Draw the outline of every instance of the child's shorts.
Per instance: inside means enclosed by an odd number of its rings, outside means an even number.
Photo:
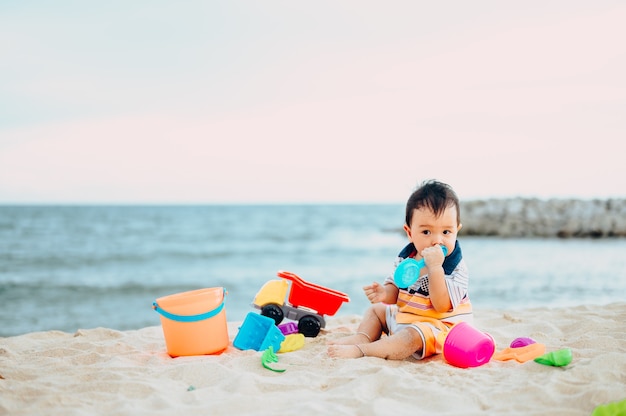
[[[440,321],[435,319],[422,322],[416,322],[408,324],[398,323],[396,317],[398,310],[397,305],[388,305],[386,309],[386,322],[389,333],[391,335],[405,328],[411,328],[416,331],[422,339],[423,347],[421,351],[416,351],[412,356],[417,359],[422,359],[435,354],[441,354],[443,347],[443,341],[448,331],[452,327],[453,323]]]

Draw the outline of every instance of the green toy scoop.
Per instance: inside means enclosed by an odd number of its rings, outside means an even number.
[[[284,369],[276,369],[270,366],[269,364],[278,362],[278,358],[276,354],[275,354],[273,350],[273,346],[269,346],[263,353],[261,357],[261,361],[264,368],[268,369],[275,372],[282,372],[287,371]]]
[[[540,364],[559,367],[565,366],[572,362],[572,351],[568,348],[553,351],[545,354],[534,359],[534,361]]]

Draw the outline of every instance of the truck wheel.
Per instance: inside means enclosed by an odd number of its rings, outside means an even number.
[[[298,327],[299,332],[303,334],[306,337],[316,337],[319,333],[321,328],[321,324],[318,318],[312,315],[306,315],[299,320]]]
[[[276,325],[280,324],[284,317],[283,311],[278,305],[274,304],[269,304],[262,307],[261,312],[262,315],[270,318],[274,319]]]

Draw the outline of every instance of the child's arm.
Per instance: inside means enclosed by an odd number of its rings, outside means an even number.
[[[388,304],[395,304],[397,300],[398,296],[399,290],[394,284],[388,283],[381,285],[377,282],[375,282],[370,285],[363,287],[364,292],[371,303],[377,303],[382,302]]]
[[[445,280],[445,274],[442,266],[429,269],[428,277],[429,283],[429,296],[433,307],[436,311],[441,313],[450,311],[452,309],[452,305]]]
[[[452,305],[445,280],[445,273],[442,266],[444,258],[443,253],[439,248],[433,248],[432,247],[423,250],[422,256],[428,269],[429,295],[433,308],[438,312],[446,312],[452,310]]]

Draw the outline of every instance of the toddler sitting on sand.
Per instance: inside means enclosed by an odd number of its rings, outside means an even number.
[[[425,182],[412,193],[407,202],[404,229],[410,242],[400,253],[395,266],[407,258],[423,259],[425,264],[416,282],[406,287],[398,287],[392,276],[386,278],[383,285],[376,282],[363,288],[366,295],[372,304],[365,313],[356,334],[329,342],[328,353],[331,357],[346,358],[357,358],[367,356],[400,360],[412,356],[421,359],[441,352],[440,341],[455,322],[472,320],[472,309],[468,294],[468,273],[457,237],[458,232],[461,228],[459,202],[457,195],[449,185],[433,180]],[[441,246],[445,247],[449,254],[445,256]]]

